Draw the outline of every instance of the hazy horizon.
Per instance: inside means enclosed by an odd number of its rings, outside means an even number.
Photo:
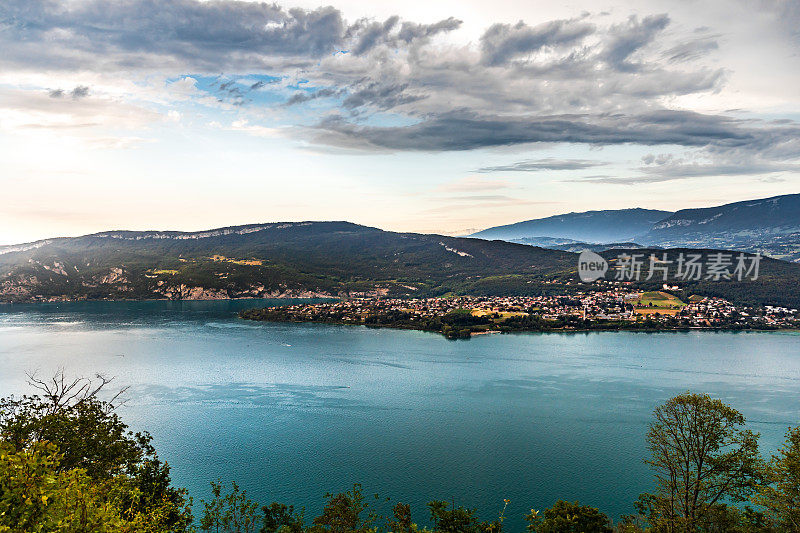
[[[395,230],[360,223],[344,219],[315,220],[307,219],[299,219],[295,220],[269,220],[249,222],[240,224],[225,224],[220,226],[185,229],[148,227],[146,224],[140,228],[104,228],[86,233],[64,234],[55,234],[30,241],[1,243],[0,246],[9,246],[26,244],[43,240],[58,238],[67,238],[84,236],[99,233],[110,233],[123,231],[146,232],[174,232],[193,233],[232,227],[253,226],[272,224],[282,224],[317,223],[346,222],[375,228],[387,231],[395,231],[401,233],[423,233],[456,236],[468,236],[468,233],[451,232],[447,233],[433,231],[423,232],[417,232],[409,230]],[[510,223],[478,228],[469,229],[469,234],[493,227],[523,222],[528,220],[521,220]],[[582,212],[563,212],[551,216],[584,213]],[[619,208],[623,210],[638,209],[638,206],[633,208]],[[585,211],[605,211],[601,209]]]

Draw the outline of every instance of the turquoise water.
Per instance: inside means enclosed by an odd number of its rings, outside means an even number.
[[[275,500],[307,507],[311,517],[320,509],[324,492],[345,490],[353,481],[362,483],[366,491],[410,503],[417,523],[428,523],[424,502],[435,497],[477,508],[483,518],[494,518],[506,497],[512,500],[506,512],[514,529],[522,530],[521,516],[531,508],[549,507],[559,497],[593,505],[614,516],[631,512],[636,495],[651,487],[651,476],[644,463],[646,429],[653,407],[684,390],[709,392],[743,411],[753,429],[762,433],[762,450],[774,451],[788,426],[800,424],[800,336],[794,333],[613,333],[487,335],[454,342],[430,333],[319,325],[251,323],[235,318],[237,309],[267,304],[257,301],[230,302],[109,302],[0,306],[0,395],[28,392],[23,372],[37,370],[46,375],[62,365],[70,374],[89,375],[99,371],[116,377],[115,384],[131,386],[122,415],[134,429],[149,429],[160,453],[172,465],[175,482],[189,488],[196,501],[207,496],[210,479],[236,480],[263,504]]]

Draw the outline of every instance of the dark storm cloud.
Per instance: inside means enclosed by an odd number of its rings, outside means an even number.
[[[794,164],[754,163],[720,163],[698,163],[676,164],[661,168],[643,167],[639,169],[639,174],[624,176],[592,176],[572,178],[564,181],[569,182],[585,182],[624,185],[655,183],[696,178],[731,176],[759,176],[775,174],[783,172],[800,172],[800,165]],[[773,179],[781,179],[773,176]]]
[[[8,45],[4,54],[7,60],[59,68],[58,60],[65,60],[68,66],[73,62],[88,62],[93,59],[105,67],[118,66],[135,67],[148,62],[150,54],[184,60],[192,64],[214,63],[228,54],[273,54],[317,57],[333,50],[341,41],[345,28],[341,13],[330,6],[310,11],[295,9],[285,10],[273,4],[214,0],[207,2],[192,0],[176,0],[168,2],[154,2],[143,0],[124,1],[120,0],[65,3],[49,0],[11,0],[0,6],[0,16],[5,22],[3,41]],[[41,45],[46,42],[51,45],[45,49]]]
[[[708,177],[739,176],[765,176],[764,180],[778,181],[783,178],[774,174],[800,172],[800,163],[795,162],[800,153],[798,149],[786,159],[765,157],[762,152],[739,148],[721,151],[717,146],[711,149],[692,151],[680,156],[671,153],[649,154],[642,158],[643,165],[635,169],[638,173],[626,176],[613,176],[605,175],[580,177],[564,180],[571,182],[585,182],[615,184],[639,184]],[[786,135],[791,137],[791,132],[787,131]]]
[[[73,99],[77,99],[82,98],[88,96],[89,92],[89,87],[85,86],[77,86],[69,93]]]
[[[657,34],[667,27],[670,21],[666,14],[648,16],[640,21],[637,16],[632,16],[624,23],[612,26],[609,31],[609,39],[605,49],[603,55],[608,64],[619,71],[633,71],[641,68],[641,64],[632,62],[631,56],[654,40]]]
[[[342,108],[352,112],[367,105],[377,109],[388,109],[417,100],[423,97],[407,93],[408,84],[399,85],[382,83],[377,81],[364,80],[347,88],[323,88],[312,91],[296,91],[283,105],[292,106],[323,98],[345,97],[341,104]]]
[[[521,21],[514,25],[506,24],[493,24],[481,37],[481,47],[483,62],[488,65],[493,66],[506,64],[511,60],[537,51],[546,47],[556,47],[574,43],[582,39],[594,31],[594,26],[580,19],[558,20],[545,23],[532,27]]]
[[[433,24],[420,24],[406,21],[402,23],[400,30],[398,34],[398,38],[401,42],[410,43],[416,40],[420,40],[428,38],[438,34],[456,30],[461,26],[462,21],[452,17],[450,17]]]
[[[524,112],[560,113],[589,109],[611,110],[649,104],[650,99],[718,89],[723,71],[688,67],[667,71],[664,56],[650,56],[646,68],[634,62],[670,21],[665,15],[628,19],[625,23],[599,27],[590,15],[531,26],[524,23],[491,25],[479,39],[479,49],[439,47],[431,44],[431,37],[458,29],[462,22],[452,17],[430,24],[418,24],[393,16],[381,21],[359,19],[350,25],[336,8],[286,9],[276,4],[215,0],[175,0],[167,3],[144,0],[91,0],[67,3],[50,0],[9,0],[1,5],[0,66],[29,70],[55,69],[145,73],[232,72],[285,75],[294,72],[312,89],[338,90],[344,111],[362,113],[391,110],[418,116],[469,108],[477,113]],[[235,86],[217,95],[220,100],[246,103],[245,88]],[[324,91],[318,95],[291,95],[288,103],[297,104],[324,96]],[[690,59],[698,50],[677,50],[669,57]]]
[[[175,60],[186,70],[207,69],[256,68],[271,65],[293,64],[285,59],[294,58],[297,65],[331,54],[354,42],[357,53],[364,53],[379,43],[407,43],[457,28],[461,22],[451,18],[431,25],[422,25],[401,21],[395,16],[381,24],[360,21],[349,27],[339,10],[329,6],[311,10],[297,8],[287,9],[263,2],[178,0],[155,2],[147,0],[92,0],[68,3],[51,0],[9,0],[0,4],[1,41],[4,51],[0,63],[53,68],[135,69],[169,65]]]
[[[349,28],[348,34],[355,37],[355,42],[349,51],[355,55],[362,55],[383,44],[393,47],[411,44],[416,41],[424,41],[437,34],[457,30],[463,22],[452,17],[433,24],[419,24],[411,22],[401,22],[399,16],[391,16],[382,23],[364,19],[358,21]]]
[[[734,162],[730,163],[711,163],[705,164],[699,163],[675,164],[658,168],[646,167],[641,169],[646,175],[642,177],[642,181],[662,181],[672,179],[712,176],[729,176],[765,174],[800,170],[800,165],[768,163],[764,162],[753,162],[739,163]]]
[[[354,31],[360,30],[360,36],[350,51],[356,55],[360,55],[370,50],[385,38],[399,22],[399,17],[393,16],[382,23],[365,21],[357,23]]]
[[[324,88],[311,92],[297,91],[283,104],[286,106],[291,106],[322,98],[336,97],[342,94],[342,90],[331,88]]]
[[[343,107],[349,110],[353,110],[367,106],[372,106],[377,109],[390,109],[422,99],[425,96],[409,93],[409,83],[400,84],[386,83],[378,81],[371,81],[357,85],[351,88],[349,96],[343,102]]]
[[[760,152],[754,152],[740,150],[722,151],[715,150],[698,154],[688,154],[684,156],[677,156],[673,154],[649,154],[642,158],[643,166],[639,168],[641,174],[637,179],[642,182],[651,181],[661,181],[710,176],[731,176],[772,174],[790,171],[796,172],[800,170],[800,165],[789,161],[784,161],[777,159],[765,159]],[[794,156],[800,155],[796,152]]]
[[[481,173],[506,172],[527,172],[548,171],[571,170],[581,170],[605,165],[608,163],[579,159],[565,159],[543,158],[545,159],[532,160],[532,159],[520,161],[509,165],[492,166],[479,168],[475,171]]]
[[[68,92],[68,93],[62,89],[54,89],[48,90],[48,96],[51,98],[62,98],[68,94],[74,99],[79,99],[88,96],[89,92],[89,86],[78,86]]]
[[[450,112],[428,118],[414,125],[399,127],[362,126],[348,122],[340,117],[328,118],[317,126],[316,137],[318,142],[352,148],[397,151],[448,151],[519,145],[531,143],[577,143],[593,145],[635,144],[646,145],[676,145],[688,147],[704,147],[711,146],[722,149],[769,147],[782,140],[800,134],[800,127],[763,125],[722,116],[708,115],[685,111],[662,110],[634,115],[611,114],[605,115],[571,114],[531,117],[507,117],[479,115],[471,112]]]

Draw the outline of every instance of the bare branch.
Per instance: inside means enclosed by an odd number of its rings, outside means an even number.
[[[39,391],[41,396],[46,400],[48,414],[54,414],[63,410],[74,407],[91,399],[99,399],[98,396],[114,379],[99,373],[95,374],[94,379],[80,377],[69,379],[66,375],[64,368],[60,367],[48,380],[38,378],[38,371],[26,373],[28,385]],[[124,403],[123,395],[130,387],[124,387],[112,395],[110,399],[103,402],[110,412]]]

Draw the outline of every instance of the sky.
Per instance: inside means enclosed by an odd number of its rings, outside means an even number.
[[[573,211],[638,207],[673,210],[800,192],[800,3],[795,0],[597,0],[564,2],[488,0],[382,2],[345,0],[329,5],[301,0],[273,4],[223,0],[71,0],[1,0],[0,19],[0,245],[116,229],[194,230],[271,221],[346,220],[389,230],[462,235],[492,226]]]

